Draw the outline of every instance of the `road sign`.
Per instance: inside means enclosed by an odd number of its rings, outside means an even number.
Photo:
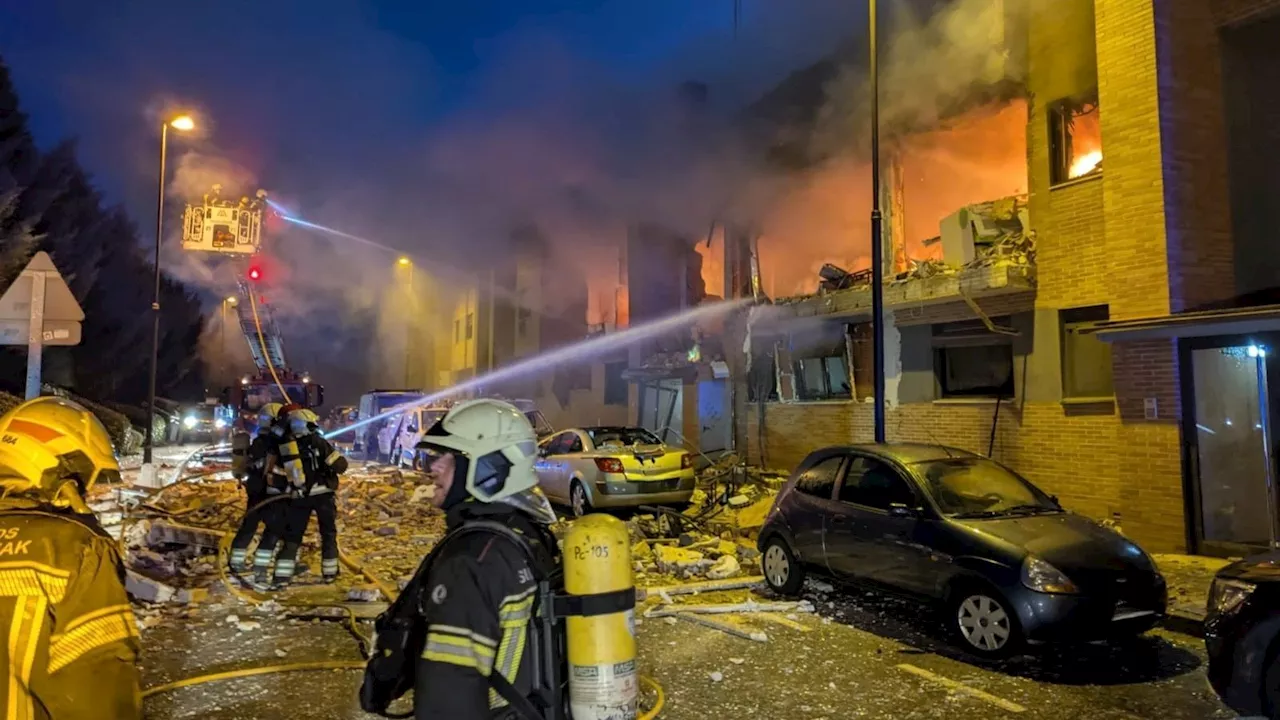
[[[77,345],[81,340],[80,323],[86,316],[48,254],[42,251],[36,254],[0,299],[0,344],[15,345],[28,344],[28,361],[26,383],[26,399],[32,399],[40,394],[42,349],[44,345]]]
[[[69,321],[52,321],[46,320],[43,326],[42,335],[42,345],[47,346],[71,346],[78,345],[81,340],[81,323]],[[0,320],[0,345],[23,345],[28,343],[30,327],[30,320]]]
[[[81,322],[86,317],[71,291],[46,252],[38,252],[19,276],[0,298],[0,320],[29,320],[31,315],[32,289],[35,273],[41,273],[45,275],[44,320]]]

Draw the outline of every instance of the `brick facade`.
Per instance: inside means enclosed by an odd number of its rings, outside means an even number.
[[[1226,158],[1227,152],[1219,28],[1280,12],[1280,0],[1215,0],[1205,3],[1162,0],[1058,0],[1028,26],[1028,163],[1031,223],[1037,235],[1037,278],[1034,350],[1018,359],[1032,366],[1021,373],[1040,382],[1061,382],[1061,350],[1056,310],[1108,304],[1112,320],[1158,316],[1230,297],[1235,287]],[[1028,394],[1019,388],[1016,400],[1001,403],[997,421],[994,401],[909,403],[888,409],[887,435],[890,440],[943,443],[992,456],[1018,470],[1069,507],[1092,517],[1117,519],[1125,532],[1153,551],[1186,550],[1188,505],[1183,492],[1180,383],[1176,343],[1166,340],[1118,343],[1111,348],[1115,400],[1095,403],[1045,402],[1054,388]],[[740,405],[740,437],[751,461],[787,469],[821,445],[871,441],[872,405],[855,401]],[[1102,173],[1051,187],[1047,108],[1053,101],[1086,93],[1097,86],[1104,160]],[[902,327],[972,318],[974,314],[961,302],[894,309],[894,321]],[[989,315],[1026,310],[1032,301],[1025,294],[979,301]]]

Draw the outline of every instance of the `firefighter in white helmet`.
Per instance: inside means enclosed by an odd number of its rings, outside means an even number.
[[[404,646],[394,635],[417,623],[426,633],[419,658],[399,658],[393,650],[370,662],[362,692],[362,705],[375,711],[413,687],[416,718],[462,720],[520,717],[519,708],[538,696],[533,655],[540,650],[529,634],[540,578],[547,578],[558,564],[557,544],[546,527],[556,519],[545,497],[535,488],[536,434],[524,414],[508,403],[485,398],[457,404],[425,434],[417,449],[425,454],[437,488],[432,503],[445,511],[450,534],[428,556],[389,614],[379,619],[380,634],[391,638],[384,647]],[[416,618],[395,617],[404,608],[416,614]]]
[[[124,586],[124,568],[117,544],[101,527],[83,499],[95,482],[119,482],[119,469],[109,437],[100,422],[85,408],[60,398],[41,397],[22,404],[0,417],[0,594],[7,596],[0,606],[0,624],[9,629],[8,650],[3,652],[10,681],[2,692],[9,718],[56,719],[100,718],[110,720],[141,718],[139,678],[135,664],[140,640]]]

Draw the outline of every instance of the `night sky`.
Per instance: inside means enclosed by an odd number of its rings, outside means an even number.
[[[845,0],[743,0],[742,26],[735,37],[732,0],[295,0],[192,2],[145,0],[0,0],[0,47],[41,148],[75,137],[80,159],[110,203],[123,203],[138,223],[143,244],[152,242],[159,125],[171,108],[196,109],[203,136],[171,139],[170,197],[185,154],[216,158],[308,218],[412,252],[466,252],[473,239],[515,219],[556,183],[624,186],[627,195],[644,195],[637,182],[671,193],[666,181],[629,178],[626,154],[646,160],[656,153],[633,140],[632,125],[650,133],[665,120],[640,117],[689,79],[709,83],[713,105],[728,113],[737,112],[793,70],[816,61],[865,26],[865,5]],[[358,292],[381,285],[394,257],[341,241],[283,237],[272,241],[296,270],[273,296],[278,313],[301,309],[283,322],[293,355],[320,356],[359,385],[366,340],[343,334],[355,323],[341,311]],[[164,269],[203,290],[212,306],[227,291],[229,278],[190,264],[168,237]]]
[[[858,17],[826,0],[744,0],[744,38],[757,31],[746,62],[724,55],[716,67],[699,54],[732,36],[732,0],[516,0],[347,2],[340,0],[193,3],[149,0],[10,0],[0,3],[0,53],[8,63],[42,147],[71,136],[80,139],[82,160],[112,199],[126,201],[137,217],[148,216],[154,170],[154,114],[167,98],[201,107],[216,123],[209,141],[265,177],[297,181],[291,192],[306,196],[308,179],[341,172],[367,178],[395,164],[437,124],[505,84],[535,89],[538,71],[514,80],[530,58],[552,56],[620,82],[635,82],[669,73],[672,86],[681,79],[673,67],[683,62],[688,72],[722,76],[767,61],[774,67],[758,75],[773,79],[790,66],[815,58],[824,48],[813,46],[810,28],[830,27],[832,17]],[[787,22],[806,29],[785,34]],[[826,30],[828,45],[842,33]]]

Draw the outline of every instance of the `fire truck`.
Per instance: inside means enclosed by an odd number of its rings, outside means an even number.
[[[230,408],[233,431],[256,433],[258,410],[267,403],[295,403],[311,409],[318,409],[324,402],[324,387],[313,382],[309,374],[290,367],[285,355],[282,338],[269,305],[260,290],[265,279],[260,258],[262,230],[268,205],[266,191],[258,190],[254,198],[242,197],[237,200],[223,197],[219,184],[197,204],[188,204],[185,210],[183,228],[183,248],[188,251],[220,253],[235,264],[238,271],[235,308],[238,322],[253,357],[256,372],[242,376],[238,384],[223,390],[222,402]]]

